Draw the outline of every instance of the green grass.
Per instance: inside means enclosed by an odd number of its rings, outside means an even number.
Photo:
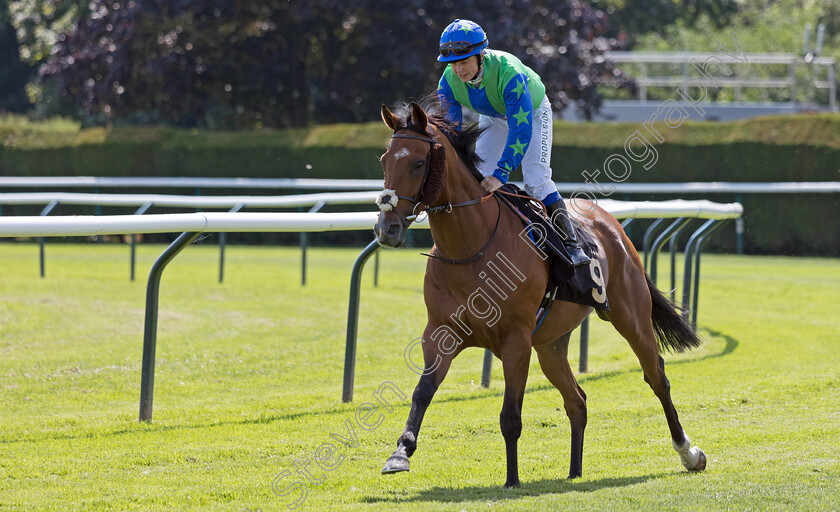
[[[404,347],[421,333],[426,317],[421,291],[425,260],[415,249],[383,252],[378,288],[372,287],[371,259],[363,288],[354,404],[340,402],[350,268],[359,250],[310,249],[308,285],[301,287],[297,249],[229,247],[224,285],[217,284],[218,250],[209,244],[189,248],[168,267],[162,279],[153,423],[137,422],[146,274],[162,246],[139,246],[137,282],[129,282],[127,246],[47,244],[47,278],[38,278],[37,245],[0,243],[0,510],[284,510],[299,494],[273,495],[273,478],[309,458],[333,433],[346,435],[345,423],[382,383],[391,382],[410,397],[417,378],[403,363]],[[302,510],[488,510],[838,510],[840,468],[837,441],[840,431],[840,260],[708,255],[703,260],[699,321],[706,343],[693,353],[665,356],[673,397],[688,434],[709,456],[706,472],[686,474],[671,447],[664,416],[627,344],[605,322],[592,321],[589,372],[578,379],[588,395],[589,415],[582,479],[568,482],[569,430],[559,393],[548,384],[533,356],[520,443],[521,490],[504,491],[504,444],[497,424],[503,388],[497,360],[490,389],[478,387],[482,351],[467,351],[457,359],[426,417],[410,472],[386,477],[378,473],[404,426],[409,402],[391,398],[395,411],[382,410],[383,424],[368,432],[356,425],[357,447],[339,445],[343,463],[331,473],[309,466],[321,485],[310,484]]]

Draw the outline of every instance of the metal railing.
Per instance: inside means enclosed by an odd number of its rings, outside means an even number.
[[[139,417],[140,421],[151,421],[152,416],[155,361],[160,279],[167,265],[203,232],[234,232],[321,231],[370,229],[379,212],[341,213],[272,213],[206,212],[207,213],[51,217],[43,216],[0,217],[0,237],[91,236],[89,235],[183,232],[158,258],[152,266],[147,284]],[[740,217],[742,210],[741,204],[721,205],[707,201],[671,201],[660,203],[632,203],[612,202],[604,206],[619,218],[639,217],[656,218],[663,216],[700,216],[718,224],[730,218]],[[360,287],[359,282],[364,263],[379,245],[372,241],[365,249],[354,266],[351,281],[351,297],[348,318],[344,379],[342,398],[345,402],[352,400],[356,349],[356,328],[358,319]],[[696,247],[695,291],[699,283],[699,243]],[[581,361],[585,360],[589,341],[581,337]],[[485,363],[482,381],[489,385],[490,366]],[[428,223],[413,223],[414,228],[428,228]],[[691,273],[687,250],[686,275]],[[587,330],[582,326],[582,335]]]
[[[190,177],[156,178],[88,177],[10,177],[0,176],[0,191],[9,188],[19,189],[58,188],[150,188],[154,189],[169,188],[189,188],[198,191],[205,189],[244,189],[281,190],[380,191],[384,182],[380,179],[348,179],[344,180],[287,178],[196,178]],[[798,193],[802,192],[825,193],[840,192],[840,182],[686,182],[664,183],[639,183],[617,182],[608,184],[618,193]],[[593,189],[593,184],[584,182],[554,182],[560,193],[571,193],[580,189]]]
[[[685,249],[685,257],[683,306],[693,313],[693,322],[696,327],[696,315],[699,299],[699,279],[700,255],[703,243],[708,240],[709,236],[731,220],[741,218],[744,208],[738,203],[721,204],[703,200],[693,201],[676,200],[656,202],[649,201],[631,202],[604,200],[598,204],[618,219],[626,219],[622,226],[626,228],[634,219],[657,219],[645,232],[644,263],[647,272],[649,259],[653,262],[651,278],[656,281],[655,263],[663,244],[671,239],[671,289],[675,291],[676,271],[676,237],[694,219],[705,219],[704,223],[693,232]],[[350,402],[353,398],[361,277],[366,261],[379,250],[379,243],[374,239],[358,256],[351,275],[350,293],[345,351],[345,368],[342,398],[343,402]],[[588,368],[588,316],[581,325],[579,371],[586,372]],[[489,387],[492,358],[492,354],[486,349],[483,364],[481,383],[485,387]],[[647,241],[665,219],[677,219],[652,244]],[[424,227],[415,223],[410,227]],[[693,285],[694,295],[690,294]]]
[[[813,78],[809,80],[809,87],[828,90],[828,108],[833,111],[837,110],[836,95],[836,60],[828,57],[817,57],[807,62],[801,57],[793,54],[773,54],[761,53],[743,54],[743,58],[750,66],[754,64],[767,67],[768,73],[772,66],[784,68],[784,75],[765,77],[756,76],[754,71],[748,76],[716,76],[709,78],[701,76],[693,67],[713,58],[725,64],[741,64],[742,61],[728,55],[719,53],[687,52],[608,52],[605,57],[619,64],[639,64],[639,73],[633,76],[639,88],[639,101],[648,101],[648,87],[703,86],[726,87],[733,88],[735,101],[741,102],[743,89],[789,89],[789,102],[797,103],[797,68],[808,65],[815,76],[818,71],[825,73],[825,80]],[[677,68],[679,72],[666,75],[650,75],[650,65],[670,64]]]
[[[0,205],[47,205],[41,212],[41,216],[48,216],[58,205],[76,205],[122,207],[139,207],[134,214],[143,215],[153,207],[217,208],[225,208],[234,213],[247,207],[258,208],[280,208],[309,207],[309,213],[317,212],[326,205],[373,204],[378,192],[367,192],[323,193],[280,196],[195,196],[148,194],[100,194],[49,192],[19,193],[0,193]],[[307,241],[305,232],[300,232],[301,258],[301,280],[304,285],[306,281],[306,263]],[[219,282],[223,282],[226,241],[226,233],[222,232],[219,236],[220,257],[219,270]],[[135,280],[136,249],[136,233],[132,233],[130,245],[130,280]],[[45,240],[39,237],[40,276],[45,277]]]
[[[204,213],[173,214],[88,216],[65,216],[61,217],[33,216],[0,217],[0,237],[88,236],[92,235],[146,233],[166,233],[182,231],[181,235],[161,254],[152,266],[147,284],[139,420],[151,422],[152,412],[160,280],[162,273],[168,264],[203,232],[287,232],[348,230],[369,229],[375,221],[377,212],[347,213],[270,213],[208,212]]]
[[[48,192],[0,193],[0,215],[3,205],[47,205],[42,214],[47,215],[59,204],[139,207],[135,214],[142,214],[152,207],[229,208],[237,210],[246,207],[265,208],[310,207],[310,211],[319,211],[326,203],[325,198],[329,197],[329,204],[362,204],[373,200],[382,185],[382,180],[272,179],[246,178],[174,178],[40,177],[0,177],[0,188],[48,188],[52,187],[99,188],[117,187],[180,188],[246,189],[335,190],[368,191],[343,194],[305,194],[281,196],[197,196],[146,194],[95,194]],[[741,194],[790,193],[840,193],[840,182],[752,182],[610,183],[611,194],[709,194],[732,193],[736,202],[741,201]],[[568,194],[587,189],[598,197],[603,195],[589,183],[571,183],[557,182],[556,186],[559,192]],[[740,255],[743,251],[744,220],[740,218],[736,220],[736,252]],[[303,232],[300,242],[302,253],[301,279],[305,285],[307,238]],[[223,279],[223,267],[225,236],[220,234],[220,264],[219,281]],[[132,237],[132,254],[131,279],[134,279],[134,256],[136,240]],[[42,277],[44,273],[43,262],[43,241],[41,241]]]

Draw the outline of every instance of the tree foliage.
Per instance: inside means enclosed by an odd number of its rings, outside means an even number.
[[[691,29],[707,23],[718,29],[727,26],[739,12],[743,0],[592,0],[593,5],[605,11],[611,18],[611,27],[608,34],[613,37],[617,37],[632,46],[640,35],[662,33],[666,28],[676,23]]]
[[[44,79],[56,79],[61,89],[85,112],[104,121],[159,122],[205,127],[302,126],[313,123],[375,120],[380,104],[417,96],[434,89],[443,67],[435,60],[439,36],[444,27],[456,17],[468,17],[484,26],[492,47],[513,52],[542,76],[556,109],[574,105],[589,117],[601,103],[595,87],[607,83],[627,87],[633,84],[604,58],[603,53],[618,43],[603,36],[609,25],[604,13],[579,0],[480,1],[476,0],[406,0],[396,3],[386,0],[297,0],[92,0],[69,29],[58,35],[51,56],[39,71]]]
[[[36,65],[45,61],[48,57],[59,33],[69,30],[75,18],[88,4],[88,0],[13,0],[8,3],[12,23],[17,33],[20,50],[20,57],[29,64]]]
[[[7,2],[0,0],[0,55],[4,56],[0,63],[0,112],[23,112],[29,107],[25,89],[27,83],[33,74],[32,68],[22,61],[19,56],[19,48],[16,37],[16,33],[9,14]]]
[[[78,112],[74,105],[62,95],[53,80],[37,82],[37,70],[49,57],[59,34],[71,29],[75,18],[88,4],[88,0],[16,0],[8,2],[0,0],[4,4],[8,5],[9,19],[16,38],[16,51],[3,52],[3,55],[16,55],[25,66],[17,66],[14,75],[8,76],[12,83],[18,84],[22,83],[26,91],[16,96],[21,102],[20,111],[28,110],[29,115],[36,117],[74,115]],[[17,61],[12,57],[6,64]]]

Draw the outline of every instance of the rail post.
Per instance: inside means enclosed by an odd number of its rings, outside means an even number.
[[[580,331],[579,368],[579,373],[586,373],[588,370],[588,348],[589,326],[589,314],[580,325],[581,333]]]
[[[686,224],[675,232],[669,241],[670,263],[670,296],[672,302],[676,302],[676,251],[678,243],[678,240],[681,230],[688,226],[688,222]]]
[[[40,277],[43,278],[45,277],[45,237],[39,237],[39,255]],[[39,216],[46,216],[59,204],[59,200],[54,199],[48,203],[41,212]]]
[[[653,232],[658,228],[658,226],[666,220],[665,218],[658,218],[648,227],[643,236],[643,254],[644,252],[643,267],[647,273],[649,263],[651,242],[651,237],[653,236]]]
[[[744,238],[744,222],[743,217],[739,217],[735,220],[736,240],[736,254],[741,255],[743,254]],[[742,203],[742,195],[739,193],[735,195],[735,201],[738,203]]]
[[[299,237],[301,250],[301,285],[306,286],[307,264],[307,258],[308,238],[306,232],[301,232]],[[309,209],[308,213],[312,213],[320,211],[321,208],[327,204],[327,200],[320,200]]]
[[[482,369],[481,386],[485,388],[489,388],[490,383],[491,379],[492,365],[493,356],[491,351],[485,348],[483,359]]]
[[[136,234],[131,234],[130,261],[130,281],[134,282],[135,278],[136,254]],[[147,211],[153,206],[153,202],[148,201],[135,211],[134,215],[142,215]]]
[[[357,258],[352,271],[351,278],[346,339],[345,361],[342,397],[342,402],[352,402],[353,396],[358,321],[361,281],[361,275],[365,264],[372,254],[376,252],[380,246],[375,238],[363,250]]]
[[[226,244],[226,232],[220,232],[219,235],[220,257],[219,270],[219,281],[220,285],[223,282],[224,272],[225,252]],[[228,211],[232,213],[238,212],[243,209],[247,205],[243,202],[240,202]]]
[[[684,251],[685,259],[684,268],[682,298],[683,317],[688,321],[691,307],[692,261],[693,249],[702,235],[709,231],[717,221],[714,219],[709,219],[694,231],[686,244]]]
[[[702,246],[710,236],[722,228],[731,219],[720,219],[709,230],[700,236],[695,245],[694,250],[694,256],[695,260],[694,271],[693,306],[691,309],[692,321],[692,325],[696,330],[697,320],[697,313],[699,305],[699,291],[700,269],[700,259],[702,250]]]
[[[662,247],[667,241],[684,227],[691,220],[690,218],[680,217],[670,224],[654,241],[650,248],[650,271],[649,273],[652,281],[656,284],[657,274],[657,268],[658,254]],[[648,252],[646,252],[646,259],[648,256]]]
[[[145,318],[143,352],[141,375],[141,390],[139,414],[139,421],[150,422],[152,418],[156,338],[158,315],[160,279],[164,269],[172,259],[199,236],[200,232],[184,232],[176,238],[159,257],[152,266],[147,286]]]

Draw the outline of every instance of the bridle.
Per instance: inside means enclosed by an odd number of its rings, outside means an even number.
[[[429,177],[431,169],[432,149],[435,144],[440,144],[434,138],[411,134],[400,134],[394,133],[391,138],[404,138],[424,141],[430,143],[430,150],[426,158],[426,169],[420,186],[414,197],[400,196],[393,190],[386,189],[382,191],[376,201],[383,212],[393,209],[398,216],[403,227],[407,229],[410,223],[414,221],[421,212],[433,213],[452,213],[454,208],[484,203],[488,199],[495,196],[499,207],[499,212],[494,231],[483,248],[470,258],[462,260],[450,259],[436,254],[420,253],[426,256],[434,258],[450,264],[465,264],[473,262],[482,256],[493,241],[498,231],[501,217],[501,205],[498,198],[492,193],[482,197],[455,204],[448,203],[434,207],[427,205],[421,211],[417,211],[418,206],[422,204],[420,200]],[[391,200],[395,197],[399,200],[406,200],[413,203],[412,214],[404,217],[395,209],[397,201]],[[389,197],[389,201],[384,201],[384,197]],[[385,205],[391,206],[387,210]]]
[[[410,134],[398,134],[394,133],[391,138],[404,138],[424,141],[430,143],[430,150],[426,158],[426,164],[423,179],[417,192],[413,198],[404,196],[396,195],[397,199],[407,200],[413,203],[412,214],[403,219],[399,212],[395,211],[400,218],[404,228],[408,228],[408,224],[416,219],[420,212],[417,212],[417,207],[421,204],[420,199],[430,174],[431,166],[431,148],[439,142],[433,138]],[[428,207],[423,211],[429,211]],[[386,192],[384,190],[380,197]]]
[[[481,204],[493,196],[493,194],[455,204],[448,203],[435,207],[428,205],[418,212],[418,206],[423,204],[420,200],[429,177],[431,168],[432,148],[436,144],[440,144],[434,138],[405,133],[401,134],[394,133],[391,138],[403,138],[419,140],[430,143],[430,150],[426,158],[426,166],[423,178],[419,188],[414,197],[400,196],[394,191],[386,189],[382,191],[377,199],[377,203],[383,211],[390,211],[383,208],[384,197],[395,197],[399,200],[405,200],[413,203],[412,214],[402,218],[401,214],[395,210],[404,228],[408,228],[408,225],[417,218],[420,213],[452,213],[453,208],[477,204]],[[392,202],[388,202],[394,207],[397,205]]]

